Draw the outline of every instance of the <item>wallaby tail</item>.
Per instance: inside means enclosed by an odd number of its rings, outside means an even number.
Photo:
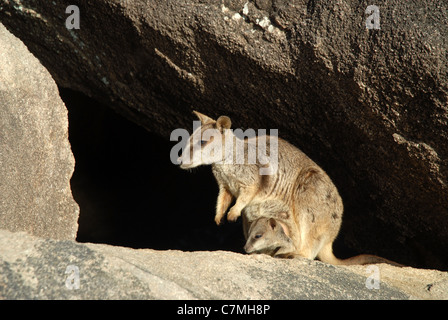
[[[362,254],[350,258],[341,260],[343,265],[358,265],[375,264],[384,263],[392,265],[398,267],[404,267],[404,265],[395,262],[378,256],[366,254]]]
[[[332,243],[327,243],[322,249],[317,256],[321,261],[335,265],[358,265],[375,264],[384,263],[392,265],[398,267],[404,267],[404,265],[400,264],[378,256],[365,254],[358,255],[347,259],[339,259],[334,256],[332,249]]]

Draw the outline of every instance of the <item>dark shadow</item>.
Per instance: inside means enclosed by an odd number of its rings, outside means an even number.
[[[79,227],[77,241],[84,242],[104,243],[136,248],[195,250],[227,250],[241,252],[244,242],[241,223],[226,223],[219,227],[214,224],[215,205],[218,189],[210,167],[200,167],[188,173],[170,162],[170,150],[178,142],[171,142],[168,137],[160,137],[129,121],[117,114],[109,108],[77,92],[60,88],[60,92],[69,112],[69,138],[76,161],[75,171],[71,181],[73,195],[80,207]]]

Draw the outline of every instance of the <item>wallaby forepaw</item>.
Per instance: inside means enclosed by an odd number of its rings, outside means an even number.
[[[219,215],[215,216],[215,222],[218,226],[221,225],[222,221],[222,216],[217,216]]]
[[[241,212],[239,212],[236,210],[232,208],[229,212],[227,216],[227,220],[231,222],[235,222],[241,214]]]

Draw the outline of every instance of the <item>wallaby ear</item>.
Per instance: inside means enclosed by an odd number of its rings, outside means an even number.
[[[216,122],[216,121],[209,117],[199,112],[195,111],[192,112],[196,115],[203,125],[206,124],[212,123]]]
[[[268,222],[271,229],[274,230],[276,228],[277,224],[276,220],[274,218],[270,218]]]
[[[278,225],[280,226],[280,230],[288,237],[289,240],[290,233],[288,227],[283,223],[278,221]]]
[[[225,129],[230,129],[231,125],[231,121],[229,117],[225,116],[221,116],[217,119],[216,123],[217,129],[221,131],[221,132]]]

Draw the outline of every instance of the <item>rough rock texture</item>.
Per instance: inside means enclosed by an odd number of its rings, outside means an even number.
[[[37,236],[59,239],[75,239],[78,226],[77,222],[79,209],[72,197],[69,181],[74,169],[74,160],[68,140],[68,126],[67,111],[59,95],[58,88],[48,72],[28,50],[24,44],[0,24],[0,228],[16,231],[26,231]]]
[[[428,270],[403,269],[383,265],[379,266],[379,289],[369,289],[366,284],[371,273],[364,269],[358,269],[359,275],[347,268],[336,267],[318,262],[301,259],[289,260],[272,258],[264,255],[248,256],[224,251],[206,252],[158,251],[147,249],[140,250],[96,244],[82,244],[67,240],[63,241],[38,239],[23,233],[12,233],[8,231],[0,230],[0,243],[4,244],[0,250],[0,299],[415,299],[447,299],[448,273]],[[415,270],[421,279],[414,277]],[[76,268],[78,273],[73,272]]]
[[[448,113],[447,4],[440,1],[375,1],[380,10],[380,30],[367,30],[365,24],[368,1],[346,0],[333,2],[319,1],[242,0],[138,1],[100,0],[93,2],[77,1],[80,11],[80,30],[65,27],[67,2],[42,0],[18,1],[3,0],[0,6],[0,21],[23,40],[62,86],[77,90],[106,103],[130,119],[167,138],[173,129],[181,127],[191,129],[192,108],[215,117],[221,114],[229,115],[238,128],[279,128],[279,134],[305,151],[329,173],[340,190],[346,206],[346,213],[340,239],[356,251],[374,253],[408,264],[448,269],[448,185]]]

